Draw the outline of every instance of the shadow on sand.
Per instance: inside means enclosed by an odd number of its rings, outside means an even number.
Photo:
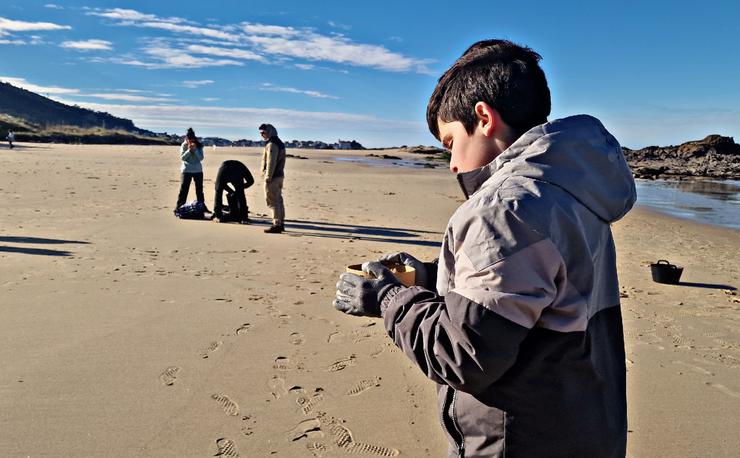
[[[285,224],[286,230],[285,234],[291,236],[302,236],[367,241],[404,244],[420,246],[441,247],[441,241],[418,240],[422,234],[430,234],[437,235],[439,240],[443,237],[440,232],[398,228],[393,228],[359,225],[355,225],[303,220],[286,220]],[[251,225],[270,225],[270,220],[265,218],[251,218]]]
[[[696,287],[701,288],[722,289],[736,292],[737,288],[729,285],[717,284],[702,283],[690,282],[680,282],[676,284],[679,286]]]
[[[24,247],[20,247],[0,246],[0,252],[15,253],[27,254],[34,255],[57,256],[62,257],[67,257],[72,255],[72,253],[68,251],[62,250],[57,250],[34,248]]]
[[[40,244],[89,244],[89,242],[73,240],[52,239],[35,237],[7,236],[0,236],[0,242],[17,243]]]
[[[10,243],[33,244],[89,244],[90,242],[71,240],[53,239],[34,237],[12,236],[0,236],[0,242]],[[17,253],[35,255],[55,256],[66,257],[71,256],[72,252],[64,250],[56,250],[43,248],[39,248],[16,246],[4,246],[0,245],[0,252],[11,253]]]

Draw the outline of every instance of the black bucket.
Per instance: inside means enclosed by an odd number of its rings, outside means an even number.
[[[677,284],[679,281],[683,271],[683,267],[671,264],[666,260],[660,260],[655,263],[650,264],[653,282],[667,284]]]

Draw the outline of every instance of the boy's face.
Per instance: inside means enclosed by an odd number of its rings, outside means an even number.
[[[480,127],[477,124],[472,134],[468,134],[463,124],[459,121],[445,122],[438,119],[438,124],[441,141],[444,147],[451,152],[450,171],[454,173],[464,173],[481,167],[493,161],[501,151],[495,141],[489,136],[485,135]]]

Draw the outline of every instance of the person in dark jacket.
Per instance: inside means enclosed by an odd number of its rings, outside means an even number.
[[[215,198],[213,214],[213,219],[220,222],[231,221],[237,221],[245,224],[249,224],[248,211],[248,207],[245,194],[245,190],[254,184],[254,179],[246,165],[239,161],[235,160],[228,160],[223,162],[219,168],[216,178],[215,185]],[[224,217],[223,210],[223,193],[226,192],[229,209],[228,219]]]
[[[634,181],[618,142],[595,117],[580,115],[548,122],[550,95],[538,53],[505,40],[487,40],[473,44],[441,77],[428,103],[427,119],[430,130],[451,152],[450,170],[455,173],[467,200],[458,208],[448,223],[436,269],[406,253],[389,254],[380,260],[401,262],[417,269],[416,286],[403,287],[380,261],[362,264],[369,278],[347,273],[338,281],[334,307],[348,314],[383,317],[387,332],[397,346],[437,385],[440,419],[449,443],[449,457],[623,457],[626,453],[627,422],[625,353],[614,243],[609,225],[629,212],[636,198]]]

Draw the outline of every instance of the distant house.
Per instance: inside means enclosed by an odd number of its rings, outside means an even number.
[[[352,149],[353,144],[355,140],[349,141],[347,141],[339,139],[335,145],[335,148],[341,150],[348,150]]]

